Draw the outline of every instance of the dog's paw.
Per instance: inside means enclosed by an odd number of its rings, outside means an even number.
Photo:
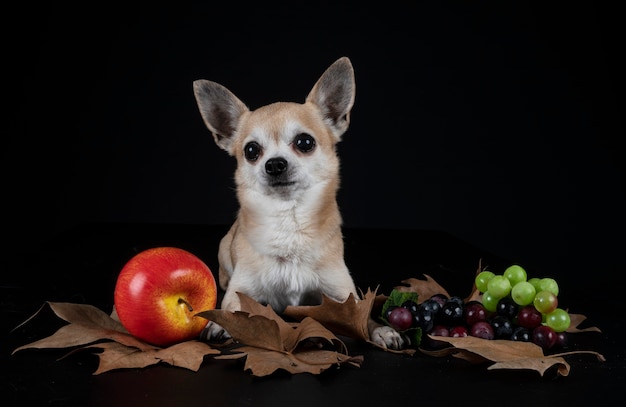
[[[408,338],[406,338],[400,333],[391,327],[389,326],[379,326],[374,329],[370,334],[370,339],[376,344],[382,347],[387,349],[398,350],[402,349],[409,344]]]
[[[207,341],[219,341],[229,339],[232,337],[222,326],[210,320],[206,326],[200,334],[200,339]]]

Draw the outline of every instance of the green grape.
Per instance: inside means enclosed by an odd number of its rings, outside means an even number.
[[[571,321],[570,317],[567,311],[560,308],[556,308],[556,309],[546,315],[545,324],[550,327],[556,332],[562,332],[568,329],[570,325]]]
[[[487,291],[482,294],[482,301],[481,301],[486,310],[492,312],[496,312],[498,301],[499,303],[499,298],[494,297],[489,291]]]
[[[511,296],[514,302],[519,305],[522,306],[528,305],[532,303],[535,297],[536,293],[534,286],[530,283],[526,281],[521,281],[514,285],[511,290]]]
[[[496,275],[493,272],[484,270],[486,271],[482,271],[476,276],[475,281],[476,288],[482,293],[486,292],[487,290],[487,286],[488,282]]]
[[[498,299],[504,298],[510,294],[511,290],[511,284],[509,280],[503,275],[496,275],[490,279],[487,285],[487,290],[490,294]]]
[[[548,291],[552,292],[555,296],[559,296],[559,287],[556,281],[552,278],[541,278],[538,284],[538,288],[537,292],[542,291]]]
[[[513,288],[517,283],[522,282],[527,280],[527,274],[524,268],[518,265],[512,265],[505,270],[503,274],[510,282]]]
[[[542,291],[539,288],[539,283],[541,279],[536,277],[534,277],[527,280],[527,281],[533,285],[535,289],[536,292]]]
[[[533,304],[537,310],[543,314],[548,314],[556,309],[558,304],[558,300],[556,295],[549,291],[544,290],[536,293]]]

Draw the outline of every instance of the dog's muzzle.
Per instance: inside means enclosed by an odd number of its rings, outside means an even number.
[[[267,174],[273,177],[278,177],[285,173],[288,168],[288,164],[287,160],[281,157],[273,158],[268,160],[265,164],[265,170]]]
[[[296,183],[292,180],[291,180],[289,175],[288,168],[289,168],[287,160],[281,157],[277,157],[268,160],[265,164],[265,170],[268,177],[268,182],[269,186],[274,187],[287,187]]]

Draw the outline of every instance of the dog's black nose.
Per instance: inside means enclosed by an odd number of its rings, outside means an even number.
[[[270,159],[265,163],[265,167],[266,173],[273,176],[277,176],[281,174],[287,170],[288,164],[287,160],[281,157],[277,157],[279,158],[274,158]]]

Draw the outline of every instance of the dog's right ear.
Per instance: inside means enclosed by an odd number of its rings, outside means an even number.
[[[215,141],[217,145],[231,154],[231,147],[241,116],[249,110],[246,105],[225,87],[217,83],[206,80],[197,80],[193,82],[193,89],[199,110],[205,124],[212,133]]]

